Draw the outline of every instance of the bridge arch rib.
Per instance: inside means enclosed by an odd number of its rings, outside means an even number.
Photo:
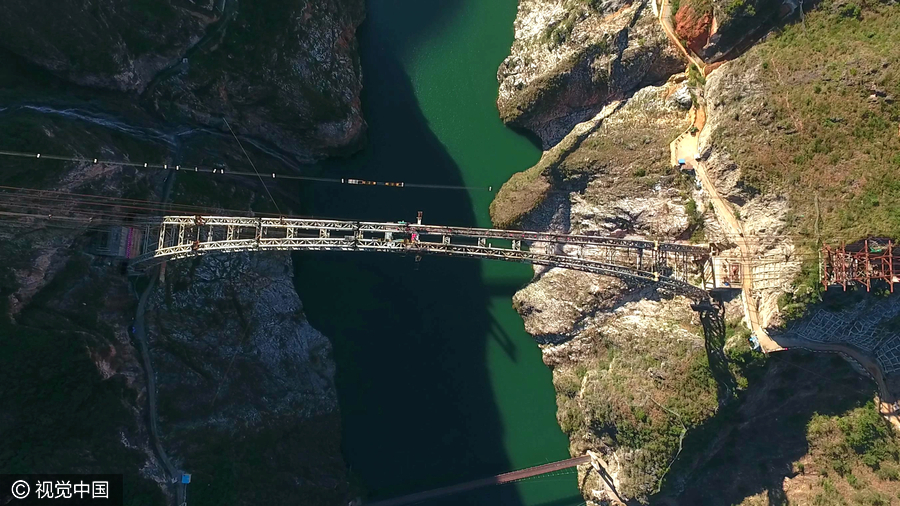
[[[394,253],[493,259],[577,270],[642,282],[656,283],[685,294],[702,297],[714,281],[708,249],[701,246],[614,238],[598,236],[412,224],[334,220],[208,216],[165,216],[139,224],[143,238],[139,254],[131,262],[131,270],[139,272],[162,262],[209,254],[251,251],[342,251]]]

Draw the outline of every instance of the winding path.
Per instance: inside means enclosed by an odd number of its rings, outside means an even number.
[[[173,479],[179,475],[178,471],[169,458],[162,445],[158,424],[157,397],[155,379],[155,373],[150,358],[149,347],[147,343],[145,319],[146,305],[150,295],[155,290],[157,277],[150,275],[150,281],[140,298],[134,322],[134,335],[139,344],[147,379],[147,385],[149,409],[149,426],[155,449],[168,475]],[[181,492],[181,487],[179,487],[176,494],[177,498],[176,506],[182,505]]]
[[[659,21],[663,29],[673,43],[682,53],[689,62],[695,65],[702,71],[706,64],[698,58],[694,58],[677,37],[671,18],[673,14],[671,11],[668,0],[661,0],[661,5],[659,9]],[[655,0],[651,0],[655,5]]]
[[[703,160],[698,160],[693,166],[704,189],[708,194],[716,213],[730,230],[741,253],[742,277],[742,303],[751,332],[756,336],[762,350],[766,353],[786,350],[790,348],[798,348],[819,352],[838,353],[853,360],[860,365],[877,384],[879,392],[879,411],[891,424],[895,429],[900,430],[900,411],[896,408],[898,397],[889,389],[883,372],[875,360],[853,346],[833,343],[821,343],[783,336],[771,337],[762,324],[756,301],[753,295],[753,275],[751,262],[752,254],[759,247],[755,237],[747,237],[740,222],[729,205],[721,196],[709,176],[706,164]],[[673,160],[682,159],[692,160],[698,151],[699,130],[693,135],[686,131],[670,144]],[[662,0],[659,16],[660,24],[671,40],[690,62],[703,69],[703,63],[695,60],[683,46],[675,34],[671,21],[668,0]],[[694,118],[699,112],[705,119],[705,111],[701,106],[693,110]],[[702,123],[698,129],[704,128]]]
[[[173,483],[182,474],[172,463],[163,447],[160,432],[158,426],[158,404],[155,380],[155,372],[153,368],[146,333],[145,313],[147,304],[150,296],[156,287],[157,278],[155,270],[149,277],[149,283],[141,295],[137,307],[134,321],[133,334],[139,345],[147,378],[147,384],[149,411],[149,428],[154,447],[166,471]],[[164,185],[163,195],[160,200],[164,203],[168,201],[175,178],[175,171],[170,171]],[[175,486],[175,506],[181,506],[186,504],[185,497],[185,486],[179,481]]]

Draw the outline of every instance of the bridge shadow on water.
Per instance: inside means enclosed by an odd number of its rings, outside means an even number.
[[[511,339],[489,313],[490,288],[484,285],[480,261],[430,257],[417,262],[413,256],[302,253],[294,255],[296,285],[310,322],[333,341],[337,370],[336,378],[342,415],[344,454],[352,475],[370,500],[383,499],[509,471],[510,465],[503,446],[504,434],[487,369],[486,345],[489,339],[497,339],[507,354],[516,358]],[[406,34],[383,33],[373,28],[371,16],[360,32],[365,87],[363,93],[364,112],[369,125],[368,147],[356,157],[325,164],[325,174],[381,180],[463,185],[460,169],[430,128],[417,103],[412,84],[394,51],[399,42],[384,39],[412,40],[442,21],[439,15],[452,15],[456,1],[443,1],[441,9],[415,9],[404,16],[423,15]],[[415,220],[417,211],[424,210],[426,222],[475,225],[471,201],[466,191],[319,185],[306,187],[302,195],[304,214],[365,220]],[[490,490],[428,504],[521,505],[515,487],[495,487]],[[410,7],[428,2],[396,2]],[[386,15],[382,9],[369,16]]]

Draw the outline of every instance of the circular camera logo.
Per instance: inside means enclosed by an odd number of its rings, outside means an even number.
[[[12,494],[15,499],[23,499],[27,497],[30,492],[30,488],[27,482],[23,480],[18,480],[12,484],[11,491]]]

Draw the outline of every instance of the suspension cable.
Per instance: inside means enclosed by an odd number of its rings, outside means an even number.
[[[256,174],[279,214],[281,214],[280,208],[262,178],[258,170],[256,169],[255,165],[239,139],[223,115],[222,119],[236,141]]]
[[[256,172],[227,169],[220,167],[207,167],[198,165],[155,163],[145,162],[145,163],[116,160],[56,155],[50,154],[0,150],[0,156],[23,158],[39,160],[43,159],[94,164],[99,164],[148,169],[160,169],[212,174],[248,177],[261,177],[261,173]],[[273,173],[267,173],[266,178],[317,182],[354,185],[402,188],[408,187],[413,188],[476,191],[493,191],[493,186],[483,187],[457,185],[409,183],[405,182],[395,182],[373,181],[349,178],[332,178],[287,174]]]

